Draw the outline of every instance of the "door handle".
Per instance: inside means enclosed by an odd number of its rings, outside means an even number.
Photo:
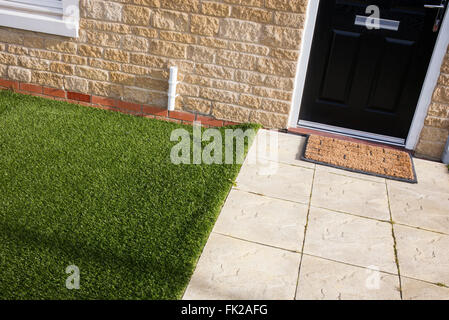
[[[442,21],[446,6],[446,0],[441,0],[441,3],[438,5],[426,4],[425,3],[424,8],[429,9],[436,9],[438,10],[436,16],[433,28],[433,32],[438,32]]]
[[[426,4],[425,3],[424,8],[435,9],[443,9],[446,7],[442,4],[438,5],[434,5]]]

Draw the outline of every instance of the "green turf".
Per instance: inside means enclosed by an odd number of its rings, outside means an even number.
[[[191,132],[192,127],[74,105],[68,103],[21,95],[3,91],[0,98],[0,299],[176,299],[181,297],[221,207],[240,169],[240,165],[175,165],[170,162],[170,148],[177,143],[169,141],[172,129],[185,128]],[[67,265],[76,265],[81,269],[80,290],[68,290],[65,286]]]

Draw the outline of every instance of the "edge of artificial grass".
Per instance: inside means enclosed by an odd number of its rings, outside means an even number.
[[[193,257],[192,265],[193,267],[190,273],[189,280],[188,280],[179,296],[177,298],[179,301],[183,297],[188,286],[202,254],[212,231],[223,208],[234,185],[243,164],[239,164],[235,174],[232,180],[227,187],[224,198],[221,201],[214,209],[212,213],[213,215],[213,223],[209,225],[209,227],[206,232],[206,234],[203,238],[199,240],[201,243],[201,249],[197,255]],[[258,130],[263,127],[259,124],[252,123],[248,123],[243,125],[244,126],[255,130],[255,134],[247,144],[245,142],[245,159],[246,159],[248,151],[254,141],[256,135],[257,135]],[[242,125],[231,125],[233,126],[227,126],[222,128],[241,128]]]

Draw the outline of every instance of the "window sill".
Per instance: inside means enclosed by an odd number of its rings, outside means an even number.
[[[0,8],[0,26],[4,26],[14,28],[63,36],[70,37],[78,37],[79,23],[71,19],[65,20],[61,17],[55,16],[48,16],[34,13],[30,13],[11,9]]]

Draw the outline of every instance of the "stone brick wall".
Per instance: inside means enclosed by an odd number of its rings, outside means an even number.
[[[437,160],[440,160],[444,148],[449,134],[449,51],[448,49],[441,69],[441,73],[433,95],[432,102],[429,108],[427,116],[425,120],[424,127],[421,133],[420,140],[416,149],[416,155]]]
[[[80,0],[81,19],[80,38],[74,39],[0,27],[0,78],[99,97],[104,97],[163,108],[167,105],[168,68],[176,64],[180,69],[177,109],[212,116],[218,119],[240,122],[253,121],[269,127],[281,128],[286,126],[293,90],[307,0],[114,0],[110,1],[92,0]]]

